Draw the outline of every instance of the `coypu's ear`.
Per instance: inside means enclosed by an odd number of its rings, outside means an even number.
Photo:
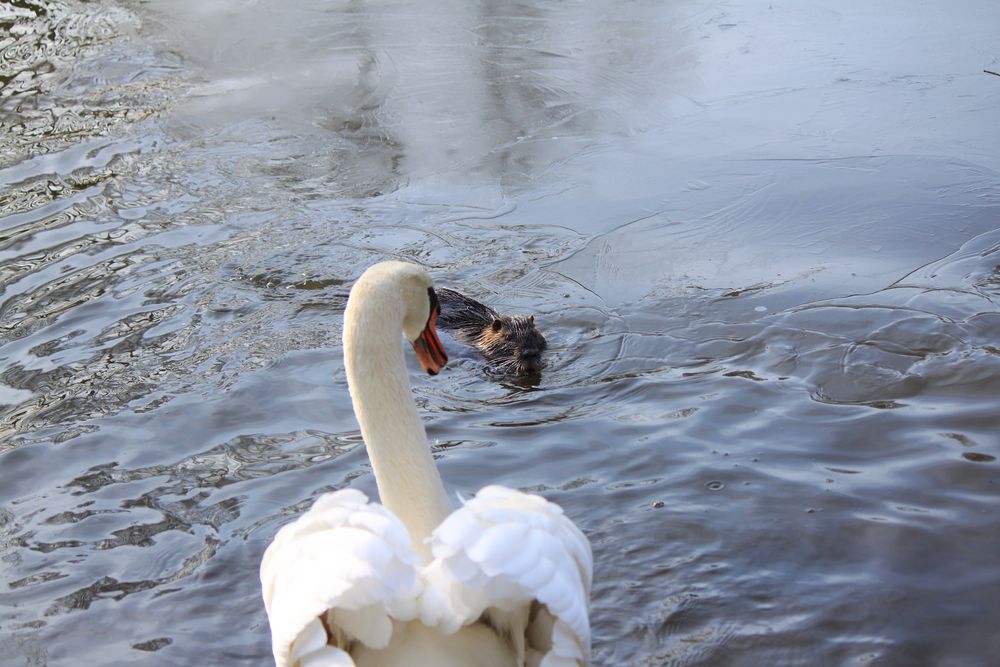
[[[533,315],[529,315],[528,320],[531,324],[534,324],[534,317]]]
[[[502,329],[503,323],[501,319],[493,319],[491,326],[492,331],[495,333],[499,332]]]

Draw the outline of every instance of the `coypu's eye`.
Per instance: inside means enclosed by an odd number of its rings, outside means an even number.
[[[493,333],[499,332],[502,328],[503,324],[502,320],[498,319],[493,319],[491,326]]]

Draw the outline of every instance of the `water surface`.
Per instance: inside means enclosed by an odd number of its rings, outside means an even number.
[[[437,280],[510,312],[534,313],[549,341],[548,366],[534,382],[496,376],[461,350],[439,378],[424,378],[411,358],[411,376],[446,484],[466,495],[492,481],[540,493],[562,505],[594,543],[594,665],[989,664],[1000,651],[1000,520],[1000,415],[1000,132],[1000,77],[1000,7],[984,0],[953,7],[867,2],[619,2],[574,3],[65,1],[0,4],[0,563],[2,665],[267,664],[271,648],[256,571],[270,537],[322,493],[349,485],[374,495],[376,489],[348,400],[339,344],[344,292],[366,266],[389,257],[423,263]]]

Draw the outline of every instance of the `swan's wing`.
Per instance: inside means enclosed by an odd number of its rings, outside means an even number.
[[[441,626],[447,633],[474,621],[488,610],[492,620],[525,637],[543,654],[540,664],[545,667],[584,665],[588,659],[590,644],[588,604],[592,573],[592,558],[589,542],[579,529],[564,515],[560,507],[542,498],[497,486],[486,487],[446,519],[430,537],[434,561],[424,569],[425,587],[419,604],[422,623]],[[519,658],[525,654],[524,640],[512,636]]]
[[[418,600],[421,588],[418,557],[413,550],[408,533],[400,520],[379,504],[369,504],[364,493],[348,489],[321,496],[307,513],[280,529],[263,556],[260,572],[263,596],[271,628],[273,653],[277,667],[330,665],[339,667],[355,665],[346,651],[350,642],[355,639],[372,648],[384,648],[392,635],[392,619],[410,620],[416,617]],[[336,646],[328,645],[330,638]]]

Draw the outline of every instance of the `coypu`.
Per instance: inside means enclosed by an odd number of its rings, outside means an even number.
[[[535,326],[533,316],[502,316],[489,307],[450,289],[438,288],[436,292],[439,300],[441,311],[436,324],[448,332],[458,341],[477,348],[489,363],[503,371],[527,374],[538,372],[542,368],[541,355],[546,346],[545,339]]]

